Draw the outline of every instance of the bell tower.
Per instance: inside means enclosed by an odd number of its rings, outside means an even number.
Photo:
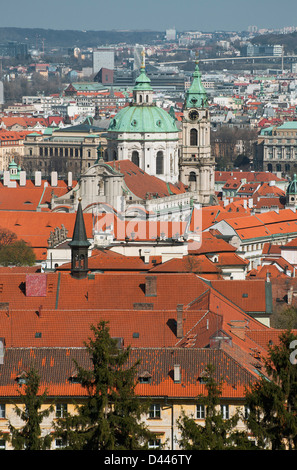
[[[85,225],[83,215],[81,203],[79,200],[76,217],[72,240],[68,244],[71,249],[71,276],[77,279],[82,279],[87,277],[88,269],[88,250],[90,243],[87,238]]]
[[[197,202],[204,205],[208,205],[212,204],[212,197],[215,193],[214,188],[214,177],[215,159],[211,156],[210,135],[210,118],[207,95],[201,81],[201,75],[198,64],[198,60],[196,60],[195,70],[192,76],[192,82],[186,93],[183,110],[182,127],[182,143],[179,167],[180,179],[184,184],[189,186],[189,190],[197,194]]]

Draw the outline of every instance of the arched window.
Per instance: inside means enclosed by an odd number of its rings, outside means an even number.
[[[285,171],[290,171],[290,164],[286,164],[285,167]]]
[[[281,164],[277,164],[276,167],[276,171],[278,172],[282,171],[281,168]]]
[[[132,154],[132,163],[133,163],[138,166],[139,166],[139,155],[137,151],[133,151]]]
[[[156,159],[156,174],[163,174],[164,172],[164,160],[163,153],[162,151],[158,151]]]
[[[270,162],[267,166],[267,170],[270,172],[272,172],[272,170],[273,168],[271,163]]]
[[[190,131],[190,145],[193,146],[197,146],[198,144],[198,133],[197,129],[193,128]]]
[[[196,173],[194,172],[190,172],[189,177],[189,182],[196,182]]]

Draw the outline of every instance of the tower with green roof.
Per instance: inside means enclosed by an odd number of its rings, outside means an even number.
[[[179,174],[178,167],[178,156],[179,136],[175,118],[160,107],[155,104],[153,98],[154,92],[149,78],[146,74],[144,52],[143,53],[143,59],[139,75],[136,80],[133,90],[133,100],[129,105],[121,109],[111,121],[108,130],[107,140],[108,156],[108,161],[119,160],[130,160],[148,174],[153,175],[158,177],[166,182],[177,183]]]
[[[297,176],[295,173],[294,176],[288,185],[286,192],[286,207],[289,208],[296,208],[297,206]]]
[[[214,179],[215,159],[211,156],[210,135],[210,118],[208,100],[207,94],[201,80],[201,73],[199,69],[198,60],[196,60],[195,69],[192,75],[192,81],[190,87],[186,92],[183,109],[182,128],[182,143],[180,163],[180,180],[190,188],[196,195],[198,202],[204,205],[212,204],[214,193]]]

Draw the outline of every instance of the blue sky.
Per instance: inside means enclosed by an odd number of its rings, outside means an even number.
[[[1,11],[0,26],[54,29],[97,30],[128,29],[165,31],[170,28],[175,28],[179,31],[190,30],[210,31],[219,30],[245,30],[250,25],[255,25],[261,28],[280,28],[286,26],[297,26],[297,0],[167,0],[52,0],[45,2],[41,0],[0,0]]]

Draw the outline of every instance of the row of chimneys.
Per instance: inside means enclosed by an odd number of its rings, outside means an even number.
[[[10,172],[7,170],[3,172],[3,185],[7,187],[16,187],[16,181],[14,180],[10,180]],[[58,174],[56,171],[52,171],[50,177],[50,185],[55,188],[58,184]],[[36,187],[40,187],[42,184],[42,172],[40,171],[35,171],[34,181]],[[27,182],[26,175],[26,171],[22,170],[21,172],[20,170],[19,184],[20,186],[25,187]],[[72,172],[68,172],[68,187],[72,187],[73,181],[72,176]]]

